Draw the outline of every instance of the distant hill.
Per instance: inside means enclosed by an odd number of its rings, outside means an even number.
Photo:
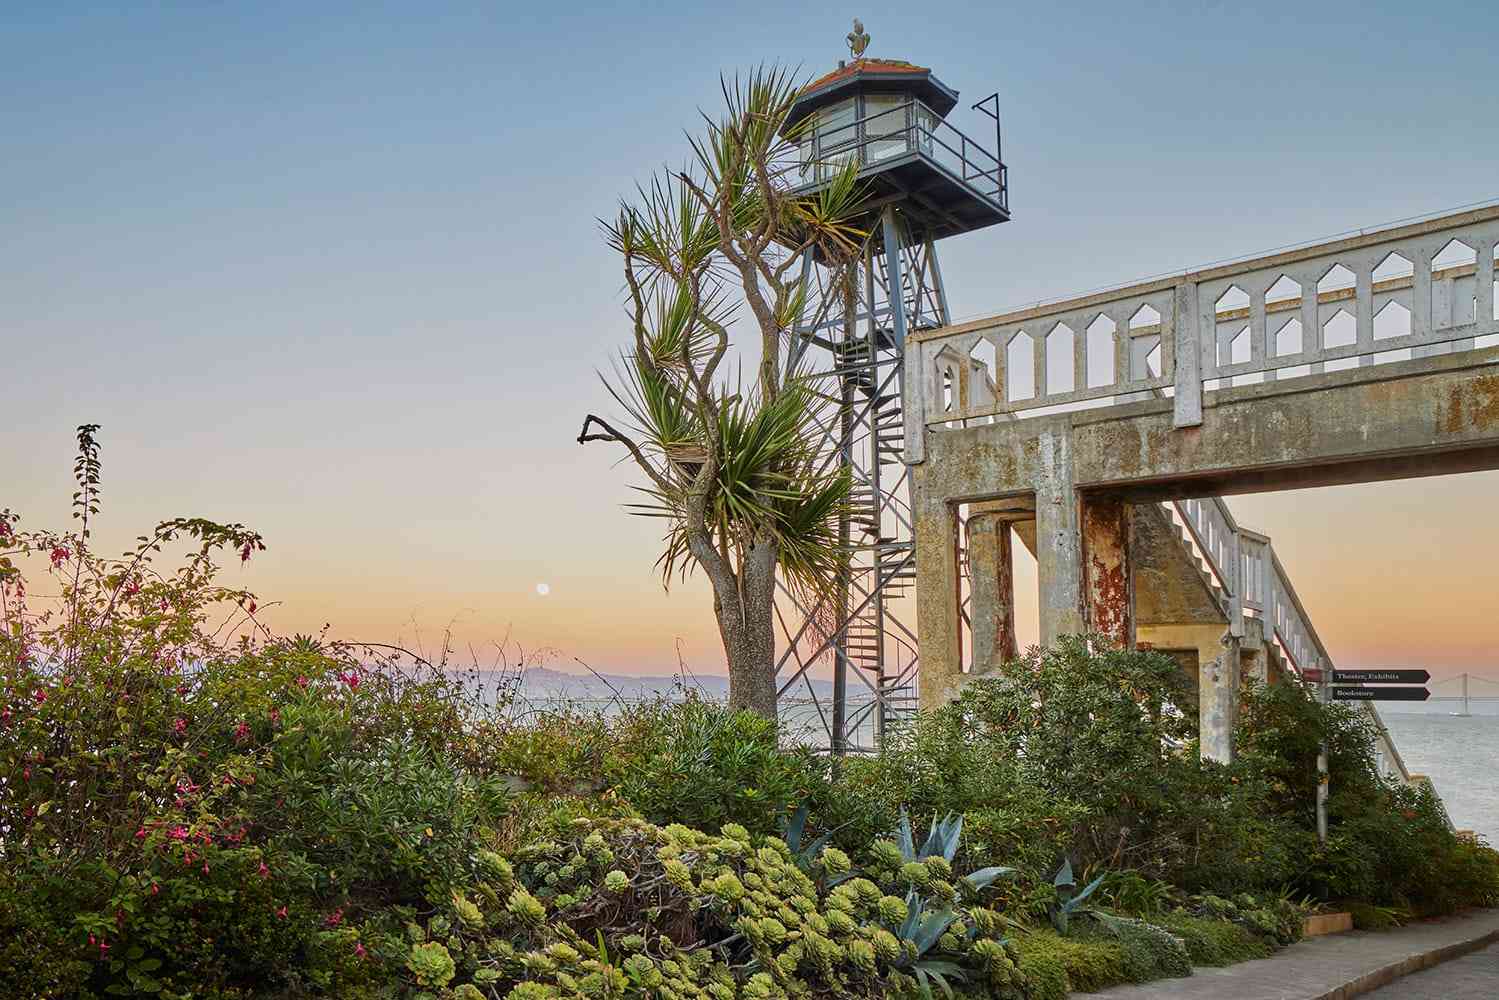
[[[678,700],[692,693],[707,700],[726,700],[728,693],[728,677],[718,674],[666,675],[640,675],[575,673],[544,667],[530,667],[521,674],[517,694],[521,700],[537,705],[552,702],[571,702],[586,706],[620,700],[627,702],[647,701],[659,698]],[[487,691],[515,688],[516,674],[481,670],[476,677]],[[814,679],[811,683],[819,698],[829,698],[832,693],[832,683]],[[787,693],[793,698],[806,696],[806,687],[799,684],[796,690]]]

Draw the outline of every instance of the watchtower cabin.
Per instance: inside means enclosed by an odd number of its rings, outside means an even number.
[[[799,188],[813,191],[853,160],[859,164],[858,178],[865,184],[871,214],[888,204],[898,205],[911,241],[925,242],[1007,221],[1009,216],[1006,168],[1001,160],[997,94],[974,106],[993,118],[995,126],[992,148],[952,127],[945,119],[959,102],[959,95],[927,69],[904,61],[860,58],[839,67],[810,84],[792,107],[785,126],[799,137]]]

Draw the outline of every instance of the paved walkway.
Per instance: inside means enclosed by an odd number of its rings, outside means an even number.
[[[1484,950],[1409,976],[1365,995],[1366,1000],[1493,1000],[1499,996],[1499,944]]]
[[[1096,994],[1077,994],[1113,1000],[1344,1000],[1356,996],[1372,996],[1368,991],[1391,982],[1391,974],[1428,968],[1445,953],[1464,952],[1499,941],[1499,910],[1487,910],[1468,916],[1421,923],[1387,932],[1352,932],[1302,941],[1269,958],[1222,968],[1198,968],[1192,977],[1110,989]],[[1499,996],[1499,957],[1486,966],[1481,963],[1463,966],[1458,974],[1481,981],[1485,973],[1492,977],[1473,994],[1444,992],[1441,984],[1431,993],[1403,993],[1404,986],[1420,980],[1399,980],[1378,994],[1381,1000],[1409,997],[1471,997],[1491,1000]]]

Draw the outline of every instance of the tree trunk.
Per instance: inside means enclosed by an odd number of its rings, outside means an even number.
[[[758,539],[747,554],[740,572],[744,643],[738,655],[730,654],[728,666],[730,682],[729,703],[732,708],[750,710],[774,721],[777,717],[777,688],[775,668],[774,606],[777,545],[769,537]]]
[[[714,593],[714,610],[726,656],[729,678],[729,707],[748,710],[775,721],[777,696],[774,653],[774,587],[778,551],[774,540],[766,536],[755,540],[737,573],[725,554],[717,551],[701,517],[701,496],[689,500],[688,548],[708,577]]]

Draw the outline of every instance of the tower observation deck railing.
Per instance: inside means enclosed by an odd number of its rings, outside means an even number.
[[[955,128],[923,102],[912,99],[873,114],[863,114],[846,123],[833,126],[820,125],[801,137],[800,179],[797,190],[813,190],[851,161],[857,162],[861,174],[869,170],[893,167],[903,158],[921,158],[1008,214],[1007,168],[999,157],[999,135],[997,118],[994,151]]]

